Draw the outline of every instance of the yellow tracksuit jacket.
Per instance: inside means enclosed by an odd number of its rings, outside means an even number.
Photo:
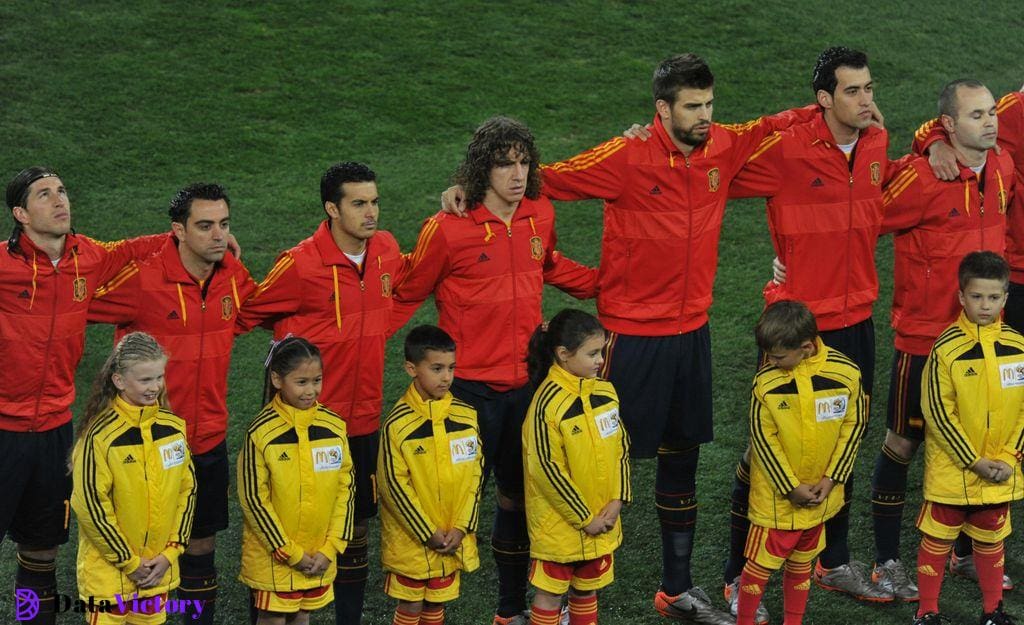
[[[309,409],[301,410],[283,403],[278,394],[257,416],[248,428],[238,460],[238,494],[244,520],[240,579],[251,588],[281,592],[310,589],[331,584],[336,574],[336,556],[345,550],[352,535],[354,502],[353,467],[347,440],[345,424],[341,417],[319,404]],[[309,577],[291,567],[300,562],[304,553],[325,555],[331,564],[321,576]]]
[[[617,394],[611,383],[602,379],[577,377],[557,365],[552,365],[545,380],[539,385],[527,413],[522,430],[525,472],[525,498],[532,558],[563,563],[594,559],[612,553],[622,542],[621,520],[617,520],[613,530],[592,537],[582,530],[603,507],[613,499],[629,502],[631,498],[628,436],[620,420]]]
[[[789,371],[770,365],[760,368],[754,379],[749,417],[752,447],[751,488],[748,517],[752,523],[764,527],[787,530],[809,529],[836,515],[843,503],[845,482],[853,468],[859,446],[867,425],[867,398],[862,392],[860,370],[847,356],[828,347],[818,337],[816,354],[805,359]],[[795,508],[785,496],[800,484],[816,484],[827,475],[836,483],[824,502],[809,508]]]
[[[178,558],[188,541],[195,509],[195,473],[186,440],[184,420],[158,406],[134,407],[117,396],[108,409],[94,419],[73,449],[73,490],[71,504],[78,520],[79,540],[77,563],[78,589],[81,597],[113,600],[113,595],[148,597],[168,592],[179,585]],[[158,587],[140,589],[127,577],[139,567],[142,558],[149,559],[163,554],[171,564]]]
[[[1020,459],[1024,450],[1024,338],[1017,331],[999,322],[984,326],[971,323],[962,312],[957,321],[938,337],[928,358],[922,378],[922,408],[925,421],[925,452],[924,497],[930,501],[954,505],[983,505],[1021,499],[1024,493]],[[1008,481],[996,484],[982,479],[967,468],[982,457],[1006,462],[1015,470]]]
[[[483,456],[475,408],[447,394],[441,400],[424,400],[411,384],[382,425],[377,470],[381,509],[381,555],[384,569],[408,577],[421,580],[446,576],[457,570],[474,571],[479,565],[476,535],[483,475]],[[446,531],[454,527],[466,534],[454,555],[441,555],[424,544],[439,529]]]

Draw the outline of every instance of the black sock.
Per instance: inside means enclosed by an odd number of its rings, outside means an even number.
[[[345,551],[337,557],[338,572],[333,585],[335,597],[335,625],[358,625],[361,620],[365,596],[365,590],[368,577],[368,547],[367,536],[355,538],[349,542]]]
[[[217,572],[215,566],[215,552],[200,555],[191,555],[184,552],[179,558],[181,580],[177,592],[177,599],[182,600],[202,601],[203,609],[198,619],[193,619],[196,613],[190,610],[183,614],[183,623],[190,625],[213,625],[215,612],[217,593]]]
[[[750,464],[742,459],[737,464],[731,496],[730,533],[729,555],[724,570],[724,582],[729,585],[740,575],[746,562],[744,552],[750,525],[748,517],[750,486]]]
[[[961,533],[957,538],[954,544],[953,552],[958,558],[968,556],[973,554],[973,541],[967,534]]]
[[[872,482],[872,510],[874,537],[876,549],[875,562],[882,565],[886,560],[900,560],[900,535],[905,504],[909,462],[898,457],[889,449],[884,444],[877,457]]]
[[[526,594],[530,559],[529,552],[530,546],[524,510],[508,510],[498,507],[496,511],[491,540],[492,552],[498,570],[499,590],[499,599],[496,614],[502,617],[512,617],[526,610]]]
[[[697,516],[696,473],[699,457],[699,446],[693,445],[679,448],[662,448],[658,449],[655,489],[655,500],[661,531],[663,560],[661,589],[671,597],[692,589],[691,558],[695,527]]]
[[[849,525],[849,518],[853,486],[853,477],[852,474],[845,484],[844,495],[844,502],[838,513],[831,519],[825,522],[826,546],[820,555],[821,566],[827,569],[833,568],[849,563],[850,557],[848,541]]]
[[[56,564],[54,560],[41,560],[17,553],[17,567],[15,577],[15,589],[33,592],[39,599],[39,610],[34,618],[21,620],[18,622],[34,625],[54,625],[56,618],[56,596],[57,592],[56,573]]]

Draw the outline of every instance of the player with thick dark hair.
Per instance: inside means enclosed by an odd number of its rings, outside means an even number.
[[[378,230],[379,198],[375,173],[363,163],[345,162],[333,165],[322,175],[320,200],[327,217],[313,235],[282,254],[237,317],[242,331],[260,325],[273,330],[276,341],[290,334],[305,337],[321,350],[324,366],[323,392],[319,401],[346,421],[355,474],[355,533],[343,553],[338,554],[338,575],[334,582],[336,621],[339,625],[360,622],[368,572],[367,526],[377,507],[375,481],[380,416],[382,410],[385,343],[391,331],[392,291],[401,282],[405,264],[395,239],[389,232]]]

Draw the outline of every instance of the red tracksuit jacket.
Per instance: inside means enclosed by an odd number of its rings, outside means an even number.
[[[280,256],[255,293],[243,306],[238,316],[239,330],[246,331],[259,324],[271,329],[277,341],[290,334],[308,339],[321,350],[324,363],[323,390],[318,401],[344,418],[349,436],[367,435],[378,429],[381,412],[385,346],[392,309],[392,289],[402,280],[404,261],[394,237],[387,231],[379,231],[367,242],[366,257],[360,269],[337,247],[326,219],[314,234]]]
[[[1013,185],[1013,164],[1008,154],[997,155],[990,150],[982,184],[972,170],[963,166],[958,180],[946,182],[936,179],[925,157],[917,157],[895,175],[882,194],[885,213],[881,234],[894,232],[895,274],[891,324],[895,331],[895,346],[899,351],[927,357],[936,338],[957,319],[961,309],[957,296],[957,278],[959,263],[966,254],[973,251],[986,250],[1002,255],[1005,249],[1007,204]]]
[[[542,320],[541,303],[544,283],[548,283],[578,298],[594,298],[598,272],[562,256],[557,250],[554,210],[550,201],[542,196],[538,200],[522,199],[508,226],[480,203],[470,211],[466,219],[439,213],[425,222],[410,261],[409,273],[396,291],[396,316],[393,327],[400,327],[426,298],[433,292],[439,316],[439,325],[454,338],[459,348],[457,376],[461,378],[485,383],[500,391],[522,386],[528,379],[525,360],[529,338]]]
[[[1012,92],[1005,95],[997,102],[998,130],[998,145],[1010,153],[1014,163],[1016,180],[1019,188],[1024,182],[1024,93]],[[1011,267],[1011,281],[1020,284],[1024,283],[1024,194],[1016,193],[1011,199],[1008,211],[1006,258]],[[936,140],[946,140],[946,134],[936,118],[922,125],[916,133],[913,148],[914,152],[921,154]]]
[[[718,242],[730,181],[761,141],[768,133],[815,114],[811,106],[737,125],[713,124],[708,139],[687,157],[677,150],[657,116],[654,121],[653,137],[647,141],[616,138],[570,159],[542,167],[544,195],[556,200],[604,199],[604,222],[597,305],[600,320],[608,330],[629,335],[663,336],[695,331],[707,322],[717,261]]]
[[[182,266],[175,237],[169,237],[156,257],[141,263],[131,263],[109,282],[98,289],[89,309],[89,322],[117,324],[115,341],[131,331],[142,331],[154,336],[169,356],[166,374],[166,386],[172,410],[185,421],[189,447],[193,454],[204,454],[225,439],[228,416],[226,401],[228,375],[238,312],[242,303],[255,291],[256,285],[245,267],[229,253],[216,267],[212,275],[201,284]]]
[[[768,224],[776,254],[788,270],[785,284],[769,282],[765,289],[766,304],[785,299],[804,301],[816,317],[819,330],[826,331],[848,327],[868,319],[878,294],[878,282],[874,259],[875,246],[882,220],[882,186],[898,165],[890,163],[887,156],[888,136],[885,130],[870,127],[862,131],[850,159],[837,147],[823,116],[819,113],[814,119],[767,137],[734,180],[729,191],[730,197],[767,197]]]
[[[74,374],[83,352],[87,310],[96,288],[111,278],[131,260],[146,258],[162,246],[167,235],[154,235],[113,243],[101,243],[81,235],[67,234],[63,255],[55,268],[47,255],[22,234],[19,242],[21,251],[11,252],[6,242],[0,245],[0,362],[4,363],[0,370],[0,430],[17,431],[45,431],[61,426],[71,419],[70,407],[75,397]]]

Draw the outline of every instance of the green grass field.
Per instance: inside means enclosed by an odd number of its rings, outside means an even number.
[[[0,170],[4,185],[22,167],[46,163],[61,172],[73,198],[76,229],[100,239],[113,239],[167,228],[166,204],[176,189],[196,180],[226,184],[233,199],[233,227],[254,277],[262,277],[279,251],[310,235],[322,217],[317,186],[323,169],[339,160],[363,160],[377,170],[382,197],[382,222],[407,250],[413,245],[420,222],[433,212],[475,126],[492,114],[509,114],[531,125],[545,160],[564,159],[653,116],[649,77],[657,61],[671,54],[691,50],[707,58],[717,76],[716,120],[737,122],[811,101],[810,70],[820,49],[842,43],[868,52],[879,101],[892,136],[891,157],[905,152],[916,124],[934,115],[937,90],[949,79],[972,75],[986,82],[997,97],[1024,81],[1024,18],[1016,2],[972,4],[947,1],[899,3],[729,2],[404,2],[287,3],[35,2],[7,0],[0,5]],[[731,204],[724,226],[712,319],[717,440],[703,449],[699,483],[701,509],[694,565],[696,581],[719,601],[728,533],[728,499],[734,464],[745,444],[746,406],[756,350],[751,336],[772,254],[760,200]],[[617,582],[601,594],[602,623],[661,623],[650,604],[660,576],[652,462],[637,462],[634,471],[636,502],[623,513],[627,540],[618,553]],[[883,290],[877,309],[878,357],[873,420],[861,454],[851,539],[855,557],[870,561],[873,552],[867,490],[882,432],[891,348],[888,314],[891,286],[891,243],[884,239],[877,250]],[[231,454],[237,453],[240,434],[258,407],[268,334],[260,330],[237,341],[230,382]],[[908,623],[913,609],[903,605],[871,607],[814,588],[805,623]],[[559,205],[560,240],[565,253],[591,264],[599,262],[600,204]],[[218,611],[223,623],[244,623],[246,591],[236,580],[241,520],[233,500],[233,526],[218,539],[221,589]],[[463,597],[450,607],[449,623],[489,623],[496,584],[492,560],[484,554],[482,570],[463,579]],[[978,590],[962,580],[947,580],[942,605],[956,623],[975,622],[980,606]],[[110,328],[93,328],[79,373],[80,407],[87,387],[110,346]],[[365,623],[389,623],[393,603],[382,594],[374,549]],[[405,385],[397,338],[389,347],[385,403],[395,401]],[[914,469],[903,537],[905,558],[913,558],[918,537],[911,524],[919,502],[920,472]],[[61,554],[60,589],[74,595],[74,538]],[[1024,554],[1020,537],[1008,541],[1007,570],[1024,584]],[[12,587],[14,558],[11,541],[0,544],[0,590]],[[777,577],[767,599],[775,623],[782,623]],[[1,590],[0,623],[13,622],[11,593]],[[550,315],[571,301],[552,291],[544,306]],[[1008,594],[1008,609],[1024,615],[1024,600],[1018,590]],[[480,535],[489,534],[490,515],[484,512]],[[327,610],[313,618],[316,623],[334,622]],[[435,318],[429,305],[415,321]]]

